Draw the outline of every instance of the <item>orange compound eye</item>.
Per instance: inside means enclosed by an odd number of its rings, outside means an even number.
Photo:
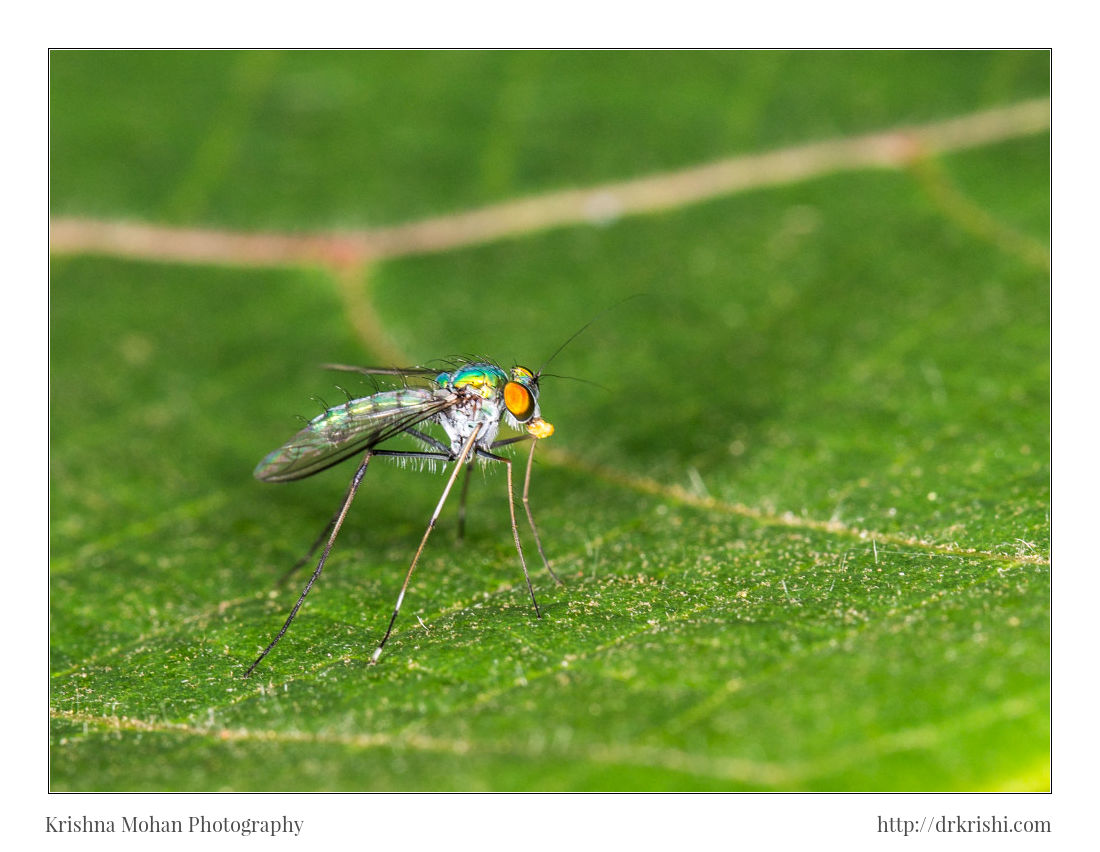
[[[505,405],[510,413],[520,422],[525,422],[533,416],[535,406],[533,397],[529,389],[517,382],[512,381],[505,384],[503,391]]]

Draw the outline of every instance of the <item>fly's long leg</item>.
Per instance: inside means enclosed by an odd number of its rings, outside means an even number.
[[[468,464],[466,468],[466,472],[462,489],[460,495],[460,500],[457,519],[457,539],[460,544],[464,539],[466,508],[468,491],[473,468],[473,464]]]
[[[377,456],[384,456],[398,458],[418,459],[422,460],[446,462],[453,461],[455,457],[448,452],[414,451],[373,450],[373,454]]]
[[[296,563],[281,576],[276,585],[281,586],[305,564],[309,561],[317,549],[330,533],[340,514],[339,509],[307,551]],[[372,455],[420,459],[448,462],[452,460],[452,456],[440,442],[433,442],[443,448],[444,452],[432,452],[375,450]],[[406,430],[412,433],[416,430]]]
[[[330,534],[342,511],[344,503],[342,502],[339,508],[303,556],[292,565],[278,580],[276,586],[283,586],[300,568],[308,562],[317,550]],[[374,455],[389,455],[389,451],[375,451]],[[354,479],[349,491],[355,484]],[[349,494],[345,494],[345,502]],[[449,458],[449,453],[445,458]]]
[[[506,464],[509,509],[514,541],[528,588],[536,613],[536,617],[541,619],[541,614],[529,575],[522,549],[515,514],[511,459],[484,451],[481,456]]]
[[[339,508],[338,511],[323,529],[306,553],[279,578],[276,585],[281,586],[303,566],[309,561],[321,544],[331,532],[340,514]],[[447,461],[452,460],[452,456],[440,442],[434,440],[434,444],[442,448],[444,452],[416,451],[399,451],[375,450],[372,455],[432,460]],[[420,434],[411,429],[407,431],[420,437]]]
[[[394,610],[385,634],[373,653],[370,660],[370,664],[375,664],[380,657],[384,646],[392,631],[412,575],[428,539],[436,523],[459,472],[465,463],[482,427],[479,423],[473,430],[458,456],[453,470],[449,478],[439,501],[430,519],[419,546],[413,558],[396,601]]]
[[[558,585],[564,585],[552,569],[544,551],[530,505],[529,494],[533,457],[537,441],[532,440],[531,448],[528,459],[522,496],[523,505],[541,558],[549,574]]]
[[[259,664],[275,646],[287,631],[303,603],[305,598],[320,575],[337,536],[364,475],[373,453],[368,450],[354,476],[339,510],[331,523],[332,529],[316,568],[303,590],[281,629],[245,673],[244,677],[249,677]]]
[[[445,454],[451,459],[449,447],[433,437],[419,430],[412,428],[406,428],[405,433],[410,435],[430,446],[437,452]]]
[[[528,459],[522,496],[522,500],[527,518],[536,543],[539,554],[549,574],[558,585],[564,585],[560,578],[555,574],[545,554],[530,505],[529,494],[533,456],[537,441],[528,436],[522,436],[493,442],[492,449],[526,440],[532,440],[531,448]]]

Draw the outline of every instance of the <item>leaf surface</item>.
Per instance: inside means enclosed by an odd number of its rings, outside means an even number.
[[[188,266],[89,256],[55,256],[51,282],[51,787],[56,790],[649,790],[1029,790],[1049,787],[1049,138],[1039,134],[914,163],[913,168],[832,174],[670,211],[381,263],[342,276],[324,269]],[[1047,54],[725,55],[240,55],[60,54],[52,56],[54,213],[242,227],[318,228],[413,218],[556,187],[596,183],[738,153],[971,111],[1048,92]],[[380,665],[366,665],[445,480],[437,473],[373,464],[326,569],[288,634],[250,681],[240,676],[282,623],[310,569],[285,588],[274,585],[334,512],[355,464],[284,486],[254,482],[253,466],[319,411],[309,398],[371,393],[368,378],[322,372],[320,363],[375,363],[396,347],[413,363],[469,354],[536,366],[601,310],[641,292],[599,318],[545,369],[541,412],[557,429],[537,453],[530,499],[562,588],[535,572],[543,619],[535,619],[511,539],[502,472],[474,475],[465,542],[456,543],[454,498],[429,542]]]

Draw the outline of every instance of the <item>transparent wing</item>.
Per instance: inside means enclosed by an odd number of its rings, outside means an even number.
[[[313,420],[285,444],[265,457],[254,470],[256,479],[268,482],[289,481],[308,477],[372,447],[427,419],[454,404],[458,396],[442,389],[402,388],[353,400],[328,410]]]
[[[410,367],[370,367],[336,364],[325,364],[321,366],[325,369],[348,372],[354,372],[366,375],[382,375],[404,377],[433,378],[446,371],[444,369],[418,366]]]

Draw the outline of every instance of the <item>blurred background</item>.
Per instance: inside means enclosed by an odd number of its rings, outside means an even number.
[[[122,252],[115,243],[54,244],[51,287],[52,786],[56,789],[1043,789],[1049,784],[1049,136],[1040,126],[991,132],[988,143],[934,153],[915,148],[888,167],[827,169],[638,215],[611,206],[589,220],[428,252],[303,256],[278,254],[184,262],[161,246],[187,246],[191,228],[223,237],[332,235],[353,241],[378,229],[799,146],[1016,108],[1050,95],[1048,52],[55,52],[50,55],[51,209],[55,227],[156,226],[158,242]],[[548,616],[537,623],[524,603],[499,475],[475,478],[470,537],[460,549],[445,525],[434,535],[382,667],[364,668],[443,480],[375,465],[324,577],[258,683],[239,677],[294,603],[292,589],[268,594],[335,509],[351,469],[276,488],[251,481],[252,466],[317,412],[314,393],[334,403],[373,388],[320,370],[320,363],[418,363],[467,354],[536,367],[594,316],[597,321],[555,358],[543,385],[542,414],[558,428],[536,465],[532,490],[544,542],[567,587],[537,582]]]

